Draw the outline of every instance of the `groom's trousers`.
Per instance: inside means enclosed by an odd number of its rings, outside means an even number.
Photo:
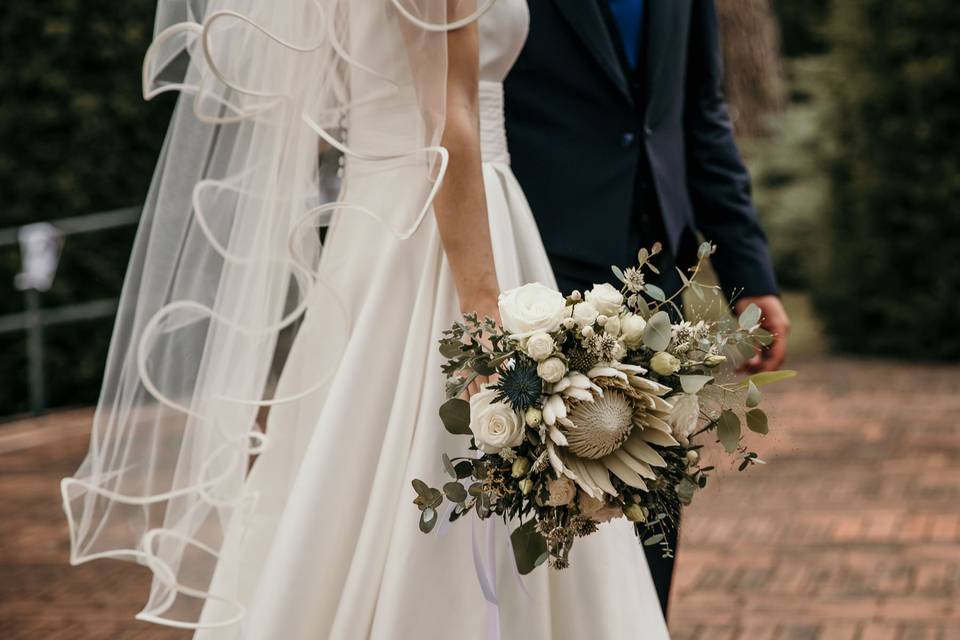
[[[596,283],[609,282],[618,288],[622,285],[613,274],[610,266],[593,265],[559,257],[549,256],[561,292],[568,295],[572,290],[587,291]],[[674,567],[674,558],[664,558],[659,545],[643,546],[648,564],[665,617],[666,615]],[[676,259],[666,247],[653,263],[660,271],[660,277],[647,271],[647,280],[661,286],[669,297],[680,288],[681,282],[676,270],[677,265],[684,269],[692,265],[678,265]],[[651,246],[653,242],[662,237],[662,227],[659,223],[659,216],[651,217],[639,214],[634,231],[637,237],[637,249]],[[666,536],[670,546],[676,553],[679,529],[675,529]],[[633,265],[625,264],[616,266],[628,267]]]

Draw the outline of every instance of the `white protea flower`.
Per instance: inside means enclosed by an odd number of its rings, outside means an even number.
[[[653,468],[666,466],[666,462],[651,445],[678,446],[667,420],[673,407],[662,396],[671,391],[669,387],[642,377],[643,367],[618,363],[604,363],[593,368],[587,375],[572,373],[555,386],[544,407],[544,420],[550,427],[547,449],[550,462],[556,474],[570,478],[592,497],[599,498],[605,493],[612,495],[618,494],[609,477],[610,472],[627,485],[643,490],[648,489],[645,480],[657,479]]]

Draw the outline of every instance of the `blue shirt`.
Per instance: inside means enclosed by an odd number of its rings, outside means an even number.
[[[639,55],[639,49],[643,23],[644,0],[608,0],[610,10],[616,22],[629,65],[632,69],[636,68]]]

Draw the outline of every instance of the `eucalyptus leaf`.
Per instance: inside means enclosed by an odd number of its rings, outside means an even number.
[[[760,308],[752,302],[739,317],[738,323],[741,329],[749,330],[759,323],[762,313]]]
[[[681,279],[683,286],[688,287],[691,283],[689,279],[683,271],[679,267],[675,267]]]
[[[647,248],[641,248],[638,253],[638,264],[642,266],[642,265],[646,263],[650,256],[650,254]]]
[[[513,531],[510,537],[518,570],[521,575],[527,575],[548,558],[548,549],[546,539],[536,529],[536,521],[531,519]]]
[[[756,346],[749,342],[743,341],[736,343],[736,348],[740,355],[745,358],[751,358],[755,356],[757,352]]]
[[[468,402],[459,398],[452,398],[440,406],[439,415],[447,431],[455,435],[470,435],[470,406]]]
[[[449,482],[443,485],[443,492],[450,501],[456,503],[462,503],[467,499],[468,495],[466,490],[460,482]]]
[[[457,463],[454,467],[456,474],[456,478],[459,480],[467,478],[471,476],[473,471],[473,465],[468,461],[464,460]]]
[[[644,331],[643,338],[644,344],[650,349],[657,352],[665,350],[669,345],[671,338],[671,324],[669,316],[666,311],[659,311],[652,316],[648,321]]]
[[[717,424],[717,436],[727,453],[732,453],[737,450],[741,433],[741,422],[739,417],[734,411],[727,409],[722,412]]]
[[[626,282],[625,276],[621,269],[615,265],[611,265],[611,269],[617,279],[624,283]]]
[[[679,377],[682,388],[684,392],[692,395],[698,393],[703,387],[714,379],[713,376],[699,375],[680,375]]]
[[[433,488],[429,489],[429,496],[427,499],[427,507],[435,508],[439,507],[443,500],[443,495],[440,490]]]
[[[765,372],[752,375],[747,379],[740,382],[737,386],[739,389],[747,388],[750,382],[759,387],[795,377],[798,372],[791,370],[781,370],[783,371]]]
[[[752,431],[764,435],[769,433],[768,417],[763,410],[755,408],[746,413],[747,426]]]
[[[665,292],[659,287],[655,285],[651,284],[646,284],[644,287],[644,291],[653,299],[659,302],[664,302],[666,298]]]
[[[762,328],[758,328],[751,333],[755,341],[762,346],[767,347],[773,343],[775,337],[770,332]]]
[[[412,485],[415,490],[420,497],[427,499],[430,495],[430,488],[422,481],[418,479],[412,479]]]
[[[762,399],[762,394],[757,386],[752,380],[748,380],[748,388],[745,403],[748,408],[753,408],[758,406]]]
[[[690,281],[690,288],[696,296],[701,302],[705,301],[705,296],[703,292],[702,287],[699,283],[695,281]]]
[[[652,546],[657,544],[661,542],[664,538],[664,534],[656,534],[649,537],[643,541],[644,546]]]
[[[442,455],[442,462],[444,470],[447,474],[454,478],[457,478],[457,474],[454,466],[448,455],[444,452]]]
[[[421,512],[419,525],[420,530],[424,533],[430,533],[435,526],[438,520],[436,510],[432,508],[428,508]]]

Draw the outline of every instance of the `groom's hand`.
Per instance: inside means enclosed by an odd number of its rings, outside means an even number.
[[[773,342],[768,348],[758,350],[757,355],[742,364],[739,370],[752,373],[778,370],[783,365],[787,354],[787,342],[790,331],[790,322],[785,309],[779,297],[772,295],[739,298],[734,305],[737,315],[741,314],[751,303],[757,305],[762,312],[761,321],[761,327],[773,334]]]

